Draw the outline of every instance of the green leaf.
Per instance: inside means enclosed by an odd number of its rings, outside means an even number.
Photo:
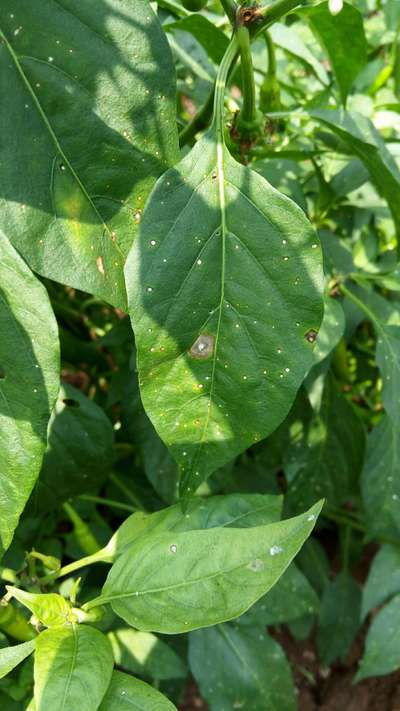
[[[0,678],[5,676],[31,654],[35,648],[35,639],[27,642],[17,645],[0,649]]]
[[[275,45],[286,51],[291,55],[301,60],[302,63],[311,68],[321,83],[324,85],[329,85],[329,78],[322,64],[308,48],[301,38],[300,34],[296,32],[296,26],[289,27],[281,23],[275,23],[269,30],[272,39]]]
[[[321,43],[328,55],[340,92],[342,103],[346,104],[347,97],[354,81],[367,62],[367,45],[364,31],[362,14],[350,4],[345,2],[343,8],[339,14],[333,15],[329,10],[328,2],[323,2],[315,6],[303,9],[301,13],[309,22],[312,30]]]
[[[165,24],[164,29],[169,32],[176,30],[184,31],[190,33],[198,41],[215,64],[219,64],[227,48],[229,41],[226,35],[220,29],[204,16],[199,14],[193,14],[172,23]]]
[[[323,361],[336,346],[343,335],[345,327],[345,317],[342,306],[338,300],[327,296],[325,299],[325,306],[324,315],[320,330],[317,338],[316,345],[313,355],[314,365]]]
[[[20,589],[11,586],[7,586],[7,591],[23,605],[30,610],[40,623],[48,627],[61,626],[68,624],[71,620],[72,607],[70,603],[60,595],[53,593],[46,594],[34,593],[30,593]]]
[[[362,477],[362,488],[363,502],[366,510],[369,534],[376,535],[393,536],[398,537],[400,533],[400,483],[399,479],[400,441],[398,428],[394,426],[389,416],[384,416],[368,437],[366,454]]]
[[[368,677],[388,674],[400,667],[400,639],[399,635],[400,619],[400,595],[396,595],[378,614],[373,621],[367,635],[365,649],[355,681],[358,682]]]
[[[376,355],[377,364],[381,372],[383,381],[382,396],[382,400],[386,411],[391,418],[395,427],[397,434],[399,434],[400,422],[400,401],[399,397],[400,391],[400,326],[394,325],[385,325],[379,324],[378,333]]]
[[[287,414],[312,359],[312,344],[307,339],[318,330],[322,316],[322,284],[321,251],[314,231],[301,210],[286,197],[278,193],[258,174],[235,162],[225,147],[217,144],[211,132],[200,141],[176,168],[166,172],[156,185],[142,219],[140,234],[129,255],[126,270],[127,289],[138,354],[139,379],[143,404],[156,429],[180,465],[182,473],[181,493],[193,492],[210,473],[274,430]]]
[[[374,608],[380,605],[393,595],[400,592],[400,548],[385,543],[379,550],[372,561],[367,580],[363,589],[362,608],[362,620]]]
[[[267,635],[262,627],[240,628],[236,625],[228,623],[190,633],[189,639],[189,661],[192,672],[199,686],[202,696],[208,703],[211,711],[219,711],[242,708],[251,711],[294,711],[296,707],[293,682],[290,667],[283,651],[277,642]]]
[[[34,270],[43,275],[97,295],[124,309],[126,302],[122,265],[135,233],[146,198],[155,180],[178,156],[175,116],[174,70],[165,36],[147,0],[133,3],[129,0],[77,4],[72,0],[65,0],[60,4],[45,0],[38,5],[27,0],[3,0],[0,35],[2,39],[0,58],[4,94],[11,98],[1,108],[2,141],[1,152],[2,172],[0,226],[8,227],[10,239]]]
[[[112,676],[111,683],[103,700],[98,711],[140,711],[177,711],[175,706],[160,692],[144,682],[126,674],[114,670]]]
[[[113,429],[110,421],[99,406],[80,391],[65,383],[61,388],[49,425],[48,444],[39,478],[32,499],[32,503],[37,511],[49,511],[69,498],[98,488],[102,483],[111,466],[113,458]]]
[[[188,502],[184,513],[180,503],[151,514],[137,512],[128,517],[115,533],[106,548],[112,554],[112,558],[119,556],[128,549],[140,536],[171,531],[180,532],[209,529],[217,527],[223,527],[244,528],[258,526],[279,521],[282,507],[282,496],[277,496],[254,494],[234,494],[230,495],[210,497],[206,499],[196,498]]]
[[[57,326],[45,289],[35,277],[1,231],[0,232],[0,363],[0,449],[1,453],[0,472],[0,559],[9,545],[21,513],[28,499],[39,473],[46,444],[47,425],[59,386],[59,354]]]
[[[293,519],[247,529],[217,528],[200,531],[155,533],[142,536],[120,556],[111,568],[100,597],[86,604],[85,609],[110,602],[115,613],[131,625],[143,631],[155,631],[174,634],[219,623],[241,615],[276,583],[311,532],[322,506],[320,501],[307,512]]]
[[[339,656],[342,660],[348,652],[360,625],[361,590],[351,575],[344,571],[337,575],[334,581],[327,585],[322,597],[317,640],[320,658],[325,665],[329,665]]]
[[[288,499],[295,510],[300,510],[321,495],[327,498],[329,504],[340,505],[358,491],[358,480],[363,465],[365,442],[365,435],[363,425],[353,409],[339,390],[333,379],[330,375],[325,382],[320,409],[315,414],[310,426],[306,440],[302,442],[303,452],[294,445],[293,455],[297,457],[301,465],[290,485]]]
[[[48,629],[40,634],[36,641],[34,672],[35,685],[34,689],[35,711],[76,711],[81,708],[87,711],[97,711],[110,682],[113,665],[112,647],[106,637],[97,629],[81,624],[63,628]]]
[[[165,642],[152,633],[136,631],[131,628],[119,628],[108,633],[108,638],[112,647],[116,665],[128,672],[156,680],[186,678],[187,670],[185,665],[173,649]]]
[[[370,120],[357,112],[347,112],[343,110],[333,111],[312,111],[309,115],[325,124],[347,144],[353,153],[361,159],[369,173],[371,180],[380,194],[387,202],[392,214],[398,234],[400,230],[400,203],[398,199],[400,187],[400,172],[384,141]]]
[[[291,564],[271,590],[250,608],[237,622],[242,625],[262,626],[279,624],[298,619],[307,615],[315,614],[319,607],[319,598],[305,577],[298,569],[295,564]]]

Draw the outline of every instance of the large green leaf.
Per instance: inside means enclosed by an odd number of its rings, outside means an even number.
[[[296,707],[293,682],[290,667],[283,651],[277,642],[268,636],[262,628],[253,627],[243,628],[229,623],[190,633],[189,661],[192,672],[199,685],[203,697],[209,705],[211,711],[222,711],[226,709],[244,709],[248,711],[294,711]]]
[[[400,595],[397,595],[393,600],[384,607],[374,619],[368,632],[364,654],[361,660],[359,670],[356,676],[356,682],[368,677],[384,675],[400,668],[400,638],[399,634],[400,620]]]
[[[103,700],[98,711],[176,711],[176,707],[163,695],[157,690],[140,680],[126,674],[120,672],[114,671],[112,675],[111,683]]]
[[[48,443],[39,478],[32,497],[32,503],[37,511],[48,511],[69,498],[89,491],[100,486],[111,466],[113,457],[113,431],[111,423],[99,406],[78,390],[66,384],[61,387],[49,425]]]
[[[326,1],[312,7],[303,9],[302,12],[310,23],[311,28],[327,52],[334,73],[338,84],[342,101],[344,105],[349,92],[355,79],[367,62],[367,47],[363,24],[363,19],[361,13],[349,3],[345,2],[340,13],[335,15],[330,12],[328,2]]]
[[[110,682],[113,665],[113,656],[110,643],[102,633],[92,627],[81,624],[68,627],[48,629],[40,634],[36,642],[34,672],[35,685],[34,689],[35,711],[76,711],[81,708],[87,711],[97,711]]]
[[[141,630],[176,633],[219,623],[239,616],[272,587],[287,567],[311,532],[322,505],[321,501],[303,515],[288,520],[247,529],[219,528],[178,533],[169,531],[144,535],[129,546],[113,565],[103,588],[101,596],[85,605],[85,609],[109,602],[115,612],[129,624]]]
[[[400,480],[399,476],[400,464],[400,441],[399,432],[388,416],[384,416],[368,437],[366,456],[362,476],[362,488],[363,500],[367,516],[369,533],[374,534],[399,537],[400,531]]]
[[[400,592],[400,549],[390,544],[383,544],[372,561],[367,580],[363,589],[362,604],[362,619],[374,608],[381,604],[392,595]]]
[[[376,353],[376,360],[381,372],[383,381],[382,396],[382,400],[386,411],[391,418],[396,430],[397,435],[400,436],[400,326],[396,325],[384,325],[380,324],[378,330],[378,334]]]
[[[343,570],[332,583],[327,584],[322,597],[317,641],[320,658],[325,665],[330,665],[337,657],[344,658],[348,652],[360,625],[361,590],[351,575]]]
[[[366,167],[377,190],[387,202],[392,213],[398,234],[400,231],[400,203],[398,198],[400,189],[400,172],[384,141],[369,119],[357,112],[347,112],[343,110],[333,111],[311,111],[312,117],[325,124],[345,142],[353,153],[360,158]]]
[[[0,678],[5,676],[13,669],[32,653],[35,648],[35,639],[27,642],[17,645],[0,649]]]
[[[39,473],[46,444],[47,425],[59,385],[59,352],[57,326],[45,289],[33,275],[7,239],[0,230],[0,452],[0,559],[9,545],[20,515],[32,490]]]
[[[322,282],[321,251],[315,233],[300,208],[272,188],[261,176],[234,161],[225,146],[217,143],[212,132],[202,139],[177,167],[166,172],[156,185],[142,219],[140,234],[129,255],[126,270],[128,296],[138,352],[139,377],[143,404],[156,429],[180,465],[182,474],[182,493],[193,491],[213,471],[274,430],[287,414],[312,359],[312,343],[322,318]]]
[[[24,0],[3,0],[0,13],[0,61],[3,95],[10,98],[1,104],[2,141],[1,145],[0,226],[7,226],[10,238],[34,270],[48,277],[98,295],[117,306],[125,307],[123,264],[149,191],[158,175],[177,158],[174,74],[167,41],[147,0],[90,0],[81,4],[70,0],[42,0],[39,4]]]

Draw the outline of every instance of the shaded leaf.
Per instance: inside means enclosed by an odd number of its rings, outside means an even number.
[[[186,666],[173,649],[165,642],[152,633],[138,631],[131,628],[119,628],[108,633],[108,638],[112,647],[116,665],[133,674],[138,674],[147,678],[160,680],[169,679],[185,678],[187,674]]]
[[[40,475],[32,499],[32,504],[38,511],[49,511],[69,498],[99,488],[111,466],[113,455],[113,431],[111,422],[98,405],[72,386],[64,384],[61,388],[49,425],[48,442]]]
[[[389,544],[383,544],[373,559],[363,591],[362,606],[362,619],[374,608],[383,603],[386,599],[395,594],[400,592],[400,549]]]
[[[134,245],[127,262],[126,275],[131,314],[138,351],[139,379],[143,404],[156,429],[180,465],[182,472],[181,490],[183,494],[193,492],[207,476],[253,443],[267,436],[285,418],[312,359],[312,346],[306,335],[318,330],[322,316],[321,289],[322,285],[321,252],[314,232],[301,210],[287,198],[273,190],[261,176],[235,162],[225,147],[217,144],[211,132],[200,141],[175,169],[168,170],[158,182],[147,205],[141,224],[140,238]]]
[[[229,43],[228,37],[220,29],[204,16],[199,14],[191,14],[191,15],[180,19],[175,22],[163,25],[166,31],[171,31],[178,30],[190,33],[202,46],[214,63],[218,64],[220,63]]]
[[[324,664],[329,665],[339,657],[343,659],[348,652],[360,625],[361,590],[349,572],[341,571],[333,581],[326,586],[322,597],[317,641],[320,657]]]
[[[343,8],[339,14],[334,15],[330,12],[328,2],[322,2],[315,6],[303,9],[301,14],[305,16],[310,24],[311,28],[327,52],[340,92],[342,103],[346,105],[346,100],[354,81],[367,62],[367,45],[364,30],[362,16],[358,9],[345,1]]]
[[[0,422],[0,559],[9,545],[20,515],[28,499],[39,473],[46,444],[47,425],[59,385],[59,352],[57,326],[46,291],[8,241],[4,234],[0,232]]]
[[[136,3],[125,0],[116,0],[77,4],[72,0],[55,3],[51,0],[43,0],[39,6],[26,0],[3,0],[0,36],[2,40],[0,58],[4,92],[11,100],[2,103],[1,118],[4,140],[1,146],[2,180],[0,191],[2,202],[0,225],[7,228],[14,245],[38,273],[97,295],[117,306],[126,307],[123,273],[124,259],[131,244],[145,200],[157,176],[177,158],[174,72],[165,36],[147,0]]]
[[[399,635],[400,619],[400,595],[398,595],[380,611],[373,621],[367,635],[364,654],[361,660],[359,669],[355,679],[356,682],[372,676],[379,676],[388,674],[400,667],[400,639]]]
[[[189,661],[192,672],[200,688],[202,696],[208,703],[211,711],[225,711],[242,708],[249,711],[294,711],[296,707],[293,682],[290,667],[283,651],[277,642],[267,635],[262,627],[254,627],[240,628],[236,625],[228,623],[190,633],[189,641]]]

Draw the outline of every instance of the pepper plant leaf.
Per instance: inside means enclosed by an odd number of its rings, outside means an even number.
[[[135,678],[129,675],[115,670],[112,675],[111,682],[106,694],[99,708],[99,711],[177,711],[175,706],[160,692],[141,680]]]
[[[183,494],[193,491],[213,471],[253,443],[267,436],[285,417],[312,361],[312,346],[322,318],[322,274],[321,251],[316,234],[301,209],[285,196],[274,190],[263,177],[236,162],[211,131],[174,169],[167,171],[157,183],[143,215],[139,238],[135,243],[127,260],[126,277],[130,312],[136,339],[140,385],[143,404],[157,431],[181,466],[181,490]]]
[[[372,676],[379,676],[384,675],[396,670],[400,667],[400,640],[398,632],[400,623],[400,595],[397,595],[380,611],[373,621],[367,635],[365,649],[355,681],[357,682]]]
[[[90,711],[97,711],[110,682],[114,662],[111,645],[108,640],[98,629],[82,624],[67,627],[48,629],[40,634],[36,642],[34,669],[35,688],[34,686],[35,711],[75,711],[80,708]]]
[[[100,596],[85,605],[86,609],[110,602],[114,612],[137,629],[172,634],[216,624],[239,616],[272,587],[285,570],[311,532],[322,506],[321,501],[301,516],[267,525],[244,529],[218,528],[177,533],[167,531],[142,536],[130,545],[112,566]]]
[[[9,545],[20,516],[39,474],[46,445],[47,425],[59,386],[59,350],[57,326],[45,288],[36,278],[0,230],[0,439],[0,559]],[[43,328],[37,329],[39,322]]]
[[[31,654],[35,648],[35,639],[27,642],[9,647],[7,647],[0,649],[0,678],[5,676]]]
[[[39,5],[28,0],[3,0],[0,17],[0,60],[3,95],[10,97],[0,108],[3,140],[1,144],[0,226],[7,227],[10,239],[34,270],[45,276],[97,295],[116,306],[125,307],[126,302],[123,275],[124,260],[131,244],[144,203],[155,180],[177,157],[177,138],[175,120],[175,79],[168,44],[148,1],[117,0],[79,3],[69,0],[44,0]]]

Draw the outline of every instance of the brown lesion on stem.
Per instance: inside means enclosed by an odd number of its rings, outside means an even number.
[[[260,7],[257,5],[250,7],[248,6],[239,8],[237,13],[236,20],[237,26],[244,26],[248,27],[262,20],[263,16]]]

